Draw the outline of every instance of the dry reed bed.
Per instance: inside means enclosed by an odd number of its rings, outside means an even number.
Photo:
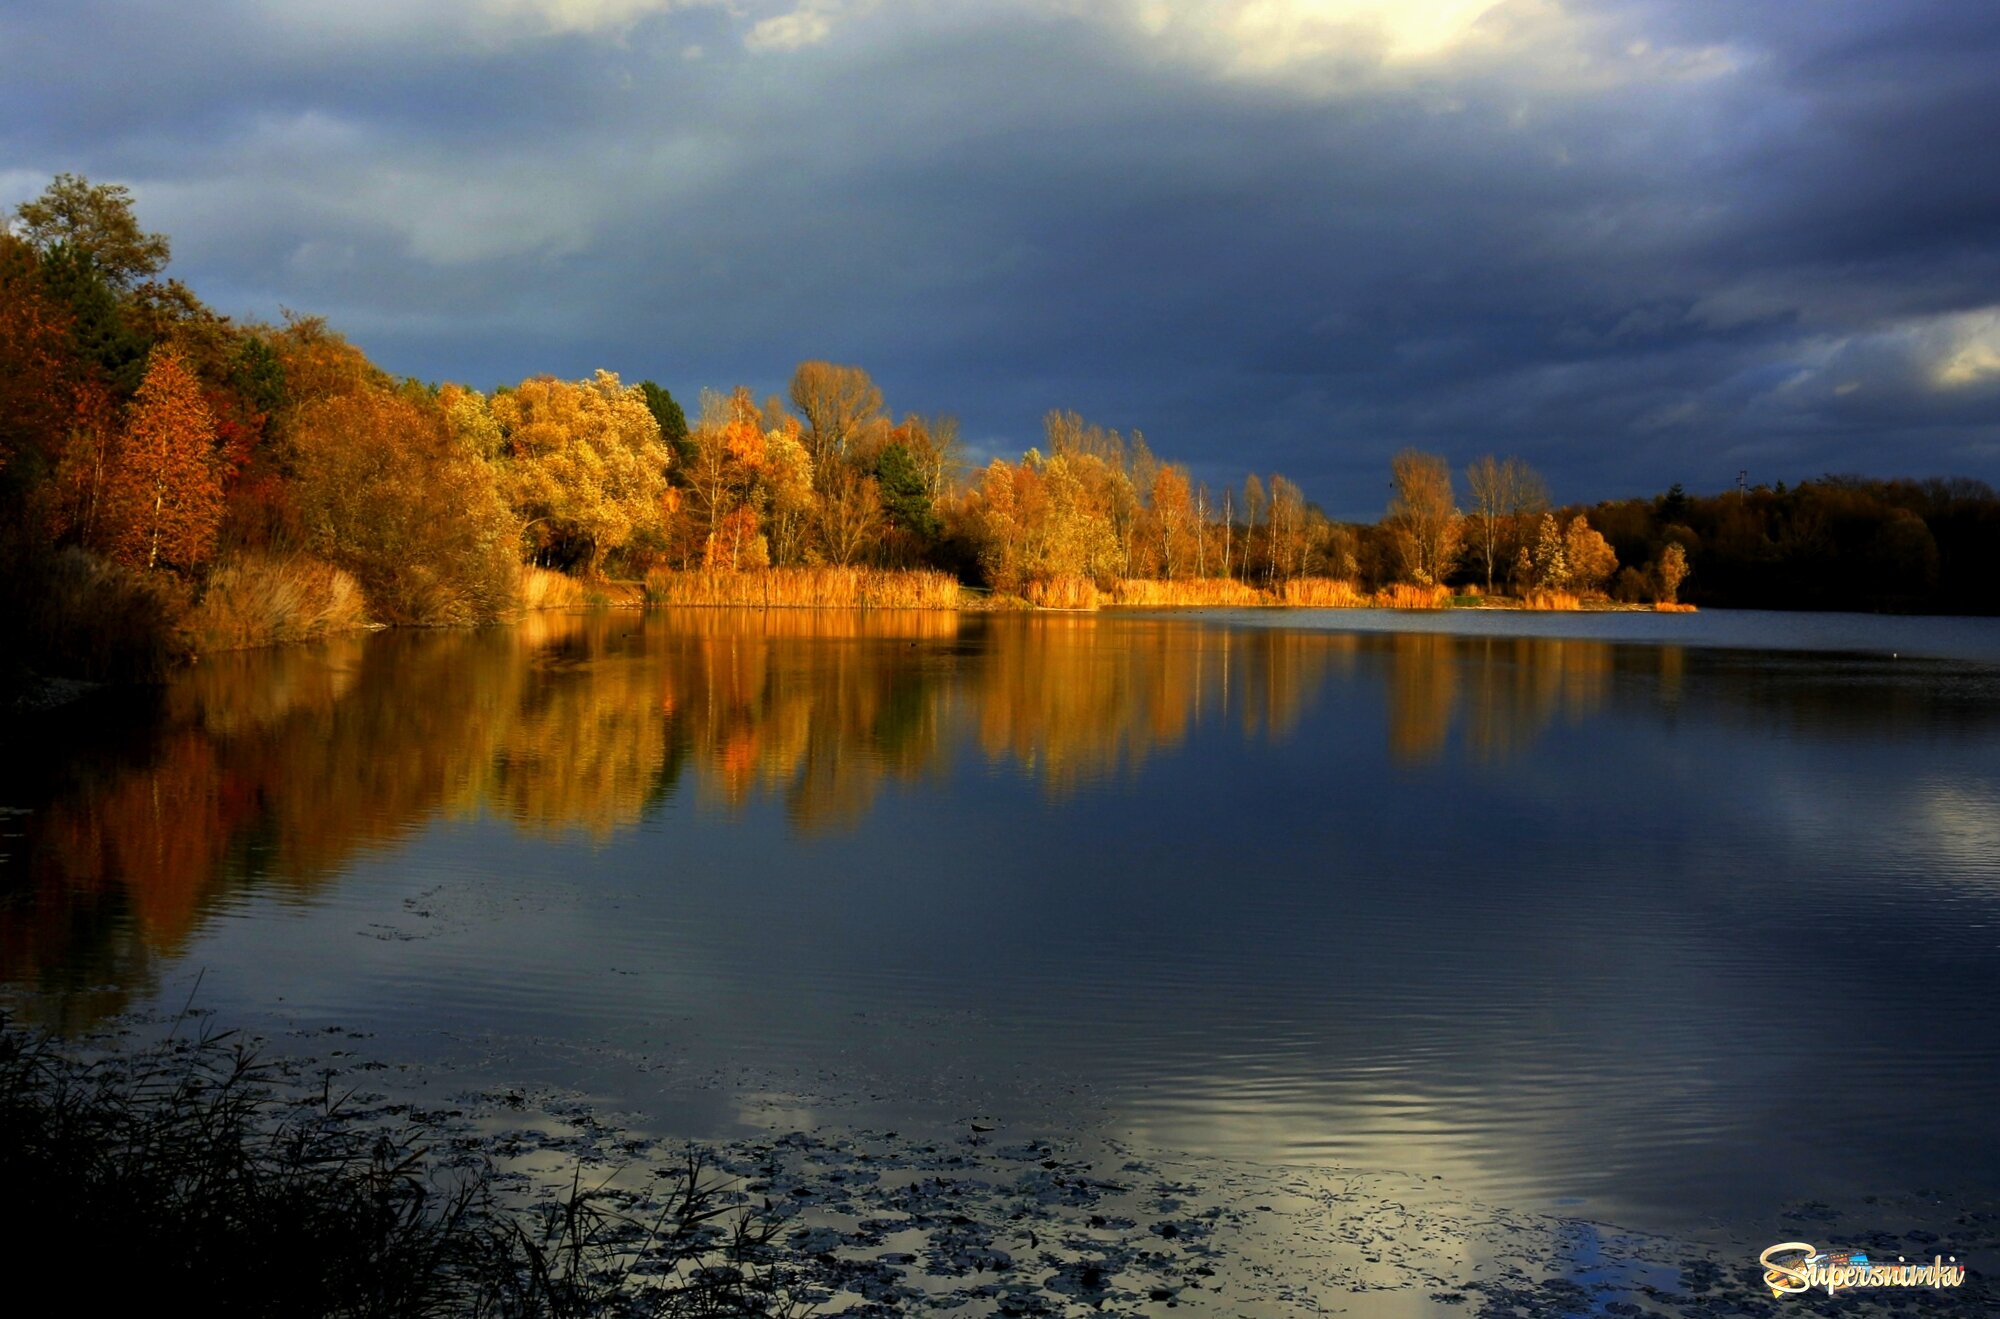
[[[1231,578],[1199,578],[1170,580],[1146,579],[1122,579],[1113,583],[1109,591],[1110,602],[1117,605],[1155,607],[1229,607],[1266,605],[1270,603],[1269,596],[1244,582]]]
[[[1085,577],[1066,576],[1030,582],[1025,593],[1027,600],[1036,607],[1045,609],[1094,610],[1099,608],[1102,602],[1100,592],[1093,581]]]
[[[753,571],[692,570],[686,571],[654,570],[645,581],[645,597],[648,604],[703,607],[957,609],[960,595],[958,582],[948,574],[931,570],[887,570],[841,567],[781,568]]]
[[[527,610],[556,609],[585,606],[589,603],[584,583],[563,573],[529,565],[522,568],[518,590],[521,607]]]
[[[211,573],[205,591],[182,625],[190,644],[197,652],[227,651],[304,641],[372,626],[362,588],[354,576],[330,564],[312,558],[247,555],[223,564]]]
[[[1048,609],[1091,610],[1106,605],[1149,607],[1262,607],[1419,609],[1430,610],[1447,608],[1453,594],[1446,587],[1394,584],[1370,595],[1348,580],[1325,578],[1295,578],[1281,583],[1275,592],[1261,590],[1235,579],[1196,579],[1165,581],[1142,579],[1121,579],[1102,591],[1088,578],[1066,577],[1031,582],[1023,594],[1033,606]]]
[[[604,607],[642,607],[649,599],[644,585],[638,582],[603,579],[589,581],[575,578],[563,573],[528,565],[522,567],[516,594],[521,608],[527,611]]]
[[[1426,586],[1407,583],[1395,583],[1376,593],[1371,602],[1371,607],[1393,609],[1434,610],[1448,607],[1452,592],[1444,586],[1432,585]]]
[[[1327,608],[1360,608],[1369,606],[1369,598],[1357,589],[1353,582],[1343,579],[1311,577],[1290,579],[1282,583],[1279,598],[1284,605],[1292,607]]]
[[[664,606],[675,636],[693,638],[749,639],[759,643],[796,640],[948,640],[957,635],[960,622],[954,611],[889,608],[826,610],[802,609],[768,611],[752,607],[694,607]]]

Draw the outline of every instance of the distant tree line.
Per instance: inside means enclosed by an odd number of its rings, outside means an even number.
[[[818,360],[799,364],[783,397],[704,390],[693,417],[658,383],[537,376],[489,392],[391,377],[316,317],[248,325],[217,314],[165,271],[169,240],[139,227],[127,191],[62,174],[0,234],[0,614],[25,644],[114,618],[154,631],[253,578],[272,600],[332,573],[355,584],[377,622],[462,625],[505,617],[516,605],[525,564],[593,580],[668,571],[852,566],[945,568],[965,583],[1032,598],[1050,583],[1224,583],[1285,600],[1299,581],[1562,599],[1689,600],[1719,605],[1999,611],[2000,505],[1983,483],[1827,477],[1786,487],[1552,509],[1543,480],[1520,459],[1481,458],[1464,471],[1464,500],[1444,458],[1407,450],[1392,462],[1393,497],[1376,525],[1335,522],[1281,473],[1216,487],[1153,452],[1145,439],[1052,410],[1037,448],[968,472],[954,418],[892,412],[865,370]],[[261,564],[262,578],[219,566]]]
[[[1986,482],[1962,478],[1916,481],[1831,474],[1789,486],[1783,482],[1704,496],[1689,495],[1677,484],[1659,498],[1606,501],[1587,511],[1622,560],[1633,561],[1678,546],[1691,570],[1684,595],[1702,605],[1783,609],[1834,609],[1942,613],[2000,613],[2000,500]],[[1620,579],[1613,590],[1629,594],[1635,584]]]

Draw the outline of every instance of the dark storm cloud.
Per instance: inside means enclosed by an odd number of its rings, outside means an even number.
[[[1057,405],[1146,434],[1214,480],[1282,468],[1338,514],[1378,512],[1387,455],[1411,442],[1466,460],[1490,449],[1529,456],[1564,499],[1727,484],[1740,466],[1773,481],[1832,471],[2000,473],[2000,176],[1979,140],[2000,114],[2000,17],[1980,2],[1875,6],[1502,3],[1457,41],[1402,59],[1365,34],[1234,26],[1228,6],[1168,6],[1151,26],[1113,6],[857,4],[747,11],[625,0],[461,0],[449,5],[14,6],[0,21],[0,181],[11,203],[64,169],[132,182],[146,220],[174,234],[179,273],[224,309],[271,315],[279,303],[328,314],[394,370],[487,385],[543,369],[576,376],[602,365],[692,394],[701,385],[781,388],[794,360],[819,355],[868,365],[898,408],[959,412],[976,443],[1007,453],[1036,441],[1040,413]]]

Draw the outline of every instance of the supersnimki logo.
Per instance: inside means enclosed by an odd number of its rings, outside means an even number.
[[[1962,1286],[1968,1271],[1951,1256],[1935,1256],[1929,1261],[1911,1262],[1899,1255],[1894,1261],[1877,1260],[1860,1250],[1821,1250],[1811,1243],[1786,1241],[1766,1248],[1757,1259],[1764,1271],[1762,1281],[1778,1299],[1823,1287],[1829,1295],[1845,1290],[1867,1287],[1924,1287],[1938,1289]]]

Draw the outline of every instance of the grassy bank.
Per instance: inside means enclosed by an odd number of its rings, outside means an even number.
[[[10,1246],[39,1273],[88,1298],[87,1309],[113,1313],[176,1299],[214,1316],[702,1316],[782,1314],[793,1310],[769,1268],[775,1226],[767,1218],[740,1210],[698,1159],[664,1171],[646,1205],[615,1205],[577,1184],[556,1200],[519,1208],[501,1204],[487,1166],[471,1157],[449,1162],[425,1147],[436,1133],[359,1118],[330,1093],[312,1101],[280,1099],[270,1071],[226,1037],[171,1041],[133,1055],[88,1063],[0,1021],[0,1172],[14,1206]]]

